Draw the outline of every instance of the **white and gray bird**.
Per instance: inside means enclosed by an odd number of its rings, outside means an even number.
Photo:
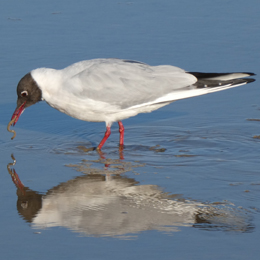
[[[147,113],[169,104],[173,101],[223,90],[253,82],[254,80],[246,77],[256,75],[253,73],[210,73],[188,72],[180,68],[169,65],[151,66],[141,62],[117,59],[95,59],[75,63],[63,69],[59,70],[48,68],[38,68],[25,75],[18,84],[17,89],[18,100],[16,109],[12,117],[14,126],[24,109],[44,99],[51,106],[64,113],[80,120],[106,123],[106,131],[104,137],[97,147],[100,150],[109,136],[111,131],[110,128],[113,122],[118,122],[120,135],[120,146],[123,147],[124,139],[124,128],[121,120],[134,116],[140,113]]]

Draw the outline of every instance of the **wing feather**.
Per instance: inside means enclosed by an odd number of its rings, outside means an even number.
[[[116,59],[98,59],[86,64],[88,67],[75,70],[75,75],[70,75],[70,79],[66,79],[66,89],[71,93],[79,98],[86,99],[90,99],[107,103],[124,109],[139,105],[146,103],[152,103],[159,98],[167,96],[171,93],[194,84],[198,80],[194,76],[177,67],[171,66],[150,66],[146,64],[137,62],[127,61]],[[85,64],[79,64],[79,67]]]

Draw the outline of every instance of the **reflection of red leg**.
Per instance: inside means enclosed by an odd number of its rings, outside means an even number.
[[[121,147],[123,146],[124,142],[124,127],[121,121],[118,121],[119,128],[120,138],[120,142],[119,143]]]
[[[97,147],[97,150],[101,150],[102,147],[110,135],[111,133],[110,125],[109,124],[106,128],[106,131],[104,136],[102,140]]]

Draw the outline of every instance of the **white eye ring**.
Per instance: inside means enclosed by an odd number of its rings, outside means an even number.
[[[21,95],[24,97],[28,96],[28,92],[27,91],[23,91],[22,90]]]

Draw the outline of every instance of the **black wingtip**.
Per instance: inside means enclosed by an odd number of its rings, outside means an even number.
[[[247,72],[245,73],[248,74],[251,76],[256,76],[256,74],[255,73]]]
[[[255,79],[247,78],[245,79],[247,83],[250,83],[255,81]],[[249,75],[251,76],[255,75],[254,73],[253,75]]]
[[[250,72],[239,72],[223,73],[211,73],[195,72],[186,72],[193,75],[198,79],[204,79],[217,77],[224,76],[226,75],[239,73],[244,74],[248,74],[248,78],[250,76],[254,76],[257,74]]]

